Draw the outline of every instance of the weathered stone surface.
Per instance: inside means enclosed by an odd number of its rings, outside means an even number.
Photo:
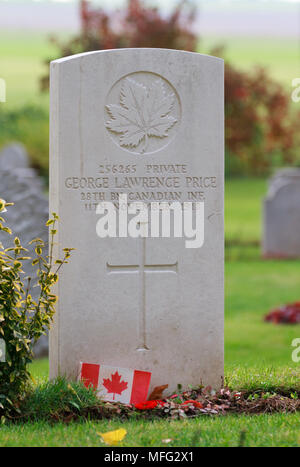
[[[264,202],[264,222],[263,245],[263,253],[265,257],[294,258],[300,257],[300,238],[299,234],[300,228],[300,169],[293,169],[287,168],[279,171],[270,179],[269,184],[268,192]]]
[[[28,157],[24,147],[18,143],[14,143],[9,145],[4,148],[0,154],[0,171],[9,170],[7,171],[13,170],[17,168],[28,168]]]
[[[59,301],[54,326],[50,338],[50,376],[61,374],[76,379],[80,361],[152,371],[151,388],[167,383],[171,392],[180,384],[185,387],[202,383],[220,387],[223,370],[223,60],[194,53],[157,49],[127,49],[88,53],[55,61],[51,65],[50,157],[51,161],[50,208],[61,216],[58,245],[76,248],[70,262],[62,271],[58,288]],[[96,206],[101,200],[117,202],[119,193],[126,193],[131,201],[205,201],[205,240],[202,248],[187,249],[184,238],[100,238],[96,235]],[[131,120],[132,127],[124,129],[122,118]]]
[[[32,255],[34,251],[34,246],[28,246],[28,242],[37,237],[42,238],[47,245],[48,241],[48,232],[45,226],[48,216],[48,200],[44,193],[44,186],[34,169],[28,167],[28,158],[26,153],[22,146],[15,144],[6,147],[0,154],[0,197],[4,199],[8,202],[13,202],[14,206],[10,207],[5,214],[6,223],[12,230],[14,235],[10,236],[0,231],[0,240],[5,247],[12,246],[15,235],[20,238],[22,245],[29,249],[28,256]],[[35,356],[40,357],[48,354],[48,338],[43,336],[35,346]],[[30,261],[24,261],[24,278],[29,276],[35,279],[36,275]],[[38,295],[38,288],[32,287],[30,292],[35,299]]]

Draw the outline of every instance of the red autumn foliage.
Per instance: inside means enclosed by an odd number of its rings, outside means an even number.
[[[282,85],[272,79],[263,68],[257,68],[251,72],[238,70],[233,66],[225,62],[225,107],[226,125],[225,129],[226,167],[227,173],[234,174],[250,174],[261,175],[267,173],[273,166],[292,165],[298,162],[298,154],[300,127],[299,113],[291,112],[291,98]]]
[[[118,10],[109,15],[102,9],[98,9],[92,8],[87,0],[80,1],[81,14],[82,32],[83,38],[88,38],[90,42],[94,43],[93,50],[98,49],[104,49],[124,47],[157,47],[187,50],[194,51],[197,45],[197,36],[192,32],[191,27],[193,23],[196,11],[193,5],[190,1],[179,1],[169,16],[163,17],[157,8],[149,7],[145,6],[141,0],[128,0],[127,7],[123,14]]]
[[[296,303],[289,304],[270,311],[265,317],[265,321],[272,322],[276,324],[295,324],[300,323],[300,302],[294,302]]]
[[[121,377],[118,373],[117,370],[115,373],[111,375],[111,380],[108,378],[104,378],[103,381],[103,386],[107,389],[108,393],[113,393],[113,399],[115,398],[115,394],[119,394],[119,395],[125,390],[128,388],[128,383],[123,381],[121,381]]]
[[[124,10],[115,10],[109,13],[101,8],[95,8],[86,0],[81,0],[80,7],[81,30],[80,34],[65,42],[61,42],[52,37],[52,41],[59,49],[59,57],[62,57],[89,51],[108,49],[140,47],[163,48],[195,51],[198,43],[198,37],[193,31],[193,26],[196,10],[191,0],[179,0],[171,13],[167,16],[163,16],[158,9],[144,5],[142,0],[127,0],[127,5]],[[48,77],[44,77],[41,82],[42,89],[48,89]]]

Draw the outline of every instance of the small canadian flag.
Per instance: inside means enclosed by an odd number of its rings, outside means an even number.
[[[150,383],[151,376],[151,372],[107,366],[98,364],[86,363],[80,362],[80,380],[83,381],[85,386],[88,387],[92,386],[97,391],[97,395],[106,401],[119,402],[126,404],[134,404],[141,403],[146,401]]]

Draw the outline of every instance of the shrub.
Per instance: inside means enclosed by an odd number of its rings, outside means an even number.
[[[64,255],[62,260],[54,260],[53,255],[54,238],[56,233],[55,225],[58,219],[57,215],[53,213],[53,217],[46,223],[50,228],[50,252],[48,256],[43,257],[44,242],[38,238],[29,243],[35,243],[35,258],[25,257],[27,250],[21,244],[17,236],[14,241],[14,247],[5,248],[0,244],[0,339],[5,341],[6,355],[5,361],[0,363],[0,414],[6,414],[14,410],[18,410],[18,404],[25,394],[30,378],[28,367],[33,358],[33,346],[40,337],[50,327],[55,311],[55,305],[57,298],[51,291],[52,286],[58,281],[58,271],[67,261],[70,256],[71,248],[63,249]],[[32,260],[32,264],[37,268],[37,282],[40,292],[38,302],[34,301],[29,292],[30,284],[33,279],[28,278],[25,285],[22,278],[22,262]],[[10,228],[4,227],[4,219],[0,216],[0,230],[11,234]],[[9,204],[0,199],[0,213],[4,213]]]

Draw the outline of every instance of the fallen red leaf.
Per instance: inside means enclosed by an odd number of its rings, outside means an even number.
[[[194,400],[188,400],[184,402],[181,405],[193,404],[195,407],[200,408],[202,409],[203,407],[202,403],[199,402]]]
[[[165,389],[168,388],[168,384],[164,384],[166,385],[163,385],[155,387],[148,398],[149,401],[155,400],[162,399],[162,394]]]

